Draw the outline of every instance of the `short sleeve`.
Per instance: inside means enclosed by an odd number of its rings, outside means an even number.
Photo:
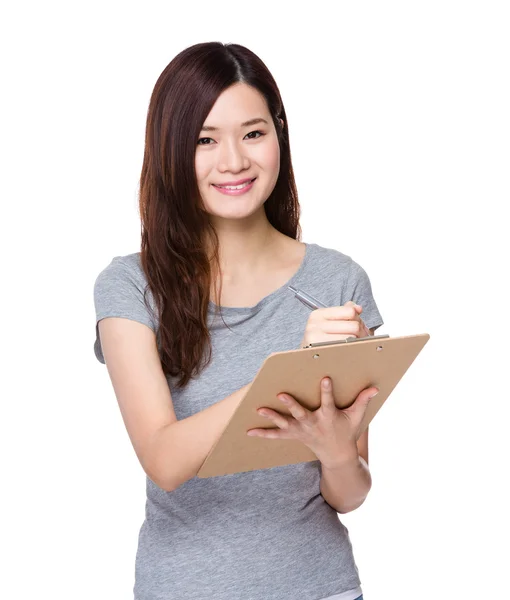
[[[115,257],[108,266],[99,273],[94,284],[94,301],[96,317],[94,350],[96,358],[105,365],[105,360],[102,350],[98,324],[101,319],[108,317],[121,317],[137,321],[146,325],[156,333],[156,324],[153,312],[146,305],[144,299],[144,292],[146,285],[146,281],[137,269],[123,261],[123,257]]]
[[[351,300],[363,307],[361,317],[368,329],[377,329],[384,323],[375,300],[373,296],[371,282],[365,270],[357,263],[351,259],[351,263],[349,275],[343,301],[343,304]]]

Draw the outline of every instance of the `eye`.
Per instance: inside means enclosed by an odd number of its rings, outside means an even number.
[[[260,137],[261,136],[265,135],[265,134],[258,130],[256,130],[251,132],[250,133],[246,135],[249,136],[252,134],[258,133]],[[253,138],[248,138],[251,139],[259,139],[257,138],[251,137]]]
[[[260,137],[265,135],[266,134],[258,130],[257,130],[250,132],[245,136],[249,139],[257,139]],[[212,138],[204,137],[205,138],[200,138],[197,143],[197,145],[213,145],[209,142],[213,142]],[[252,136],[252,134],[258,134],[257,137],[249,137],[247,136]]]

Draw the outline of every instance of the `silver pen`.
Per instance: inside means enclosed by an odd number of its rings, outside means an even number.
[[[302,302],[305,305],[313,310],[323,307],[327,307],[327,305],[308,294],[291,286],[287,287],[294,293],[296,298]]]

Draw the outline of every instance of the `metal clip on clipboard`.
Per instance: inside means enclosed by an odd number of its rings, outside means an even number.
[[[353,336],[349,337],[345,339],[332,341],[328,342],[323,342],[311,343],[306,346],[302,347],[302,349],[314,348],[316,347],[332,345],[344,343],[350,343],[368,340],[380,339],[385,338],[390,338],[389,334],[383,334],[376,336],[368,336],[360,338]]]

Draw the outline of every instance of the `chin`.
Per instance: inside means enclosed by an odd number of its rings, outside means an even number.
[[[208,193],[204,204],[205,211],[213,217],[224,219],[244,219],[251,216],[261,210],[263,211],[264,203],[257,199],[240,196],[211,197]]]
[[[204,203],[206,212],[214,218],[238,220],[245,219],[251,217],[255,214],[263,209],[264,203],[243,202],[240,198],[233,198],[228,201],[218,203],[217,199],[214,203],[209,202]]]
[[[211,210],[208,209],[207,211],[212,217],[216,219],[235,220],[243,220],[251,217],[259,211],[260,207],[253,210],[244,210],[240,208],[236,210],[235,208],[228,210],[223,209]]]

